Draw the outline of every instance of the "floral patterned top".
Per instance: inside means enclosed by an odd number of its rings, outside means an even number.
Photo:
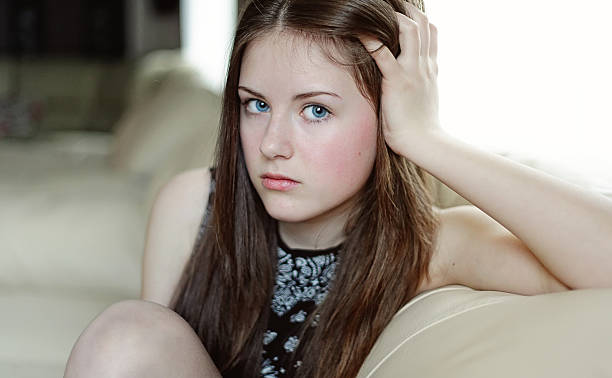
[[[292,377],[301,364],[300,360],[290,362],[290,354],[295,350],[299,343],[298,334],[300,326],[325,298],[337,264],[337,252],[341,245],[320,250],[293,249],[288,247],[279,236],[278,259],[278,266],[267,331],[265,333],[263,343],[263,358],[261,374],[263,378],[282,377]],[[312,326],[316,326],[317,319],[316,315]]]

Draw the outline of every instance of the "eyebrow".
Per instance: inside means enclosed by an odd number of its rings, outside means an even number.
[[[293,97],[293,100],[296,100],[308,98],[320,95],[327,95],[336,97],[340,99],[342,99],[342,97],[337,94],[332,92],[322,91],[313,91],[309,92],[298,94]],[[255,96],[265,99],[265,96],[252,89],[242,86],[238,86],[238,89],[241,89]]]

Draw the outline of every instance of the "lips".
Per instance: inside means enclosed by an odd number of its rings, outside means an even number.
[[[279,191],[288,191],[294,188],[300,184],[299,182],[292,179],[284,175],[270,173],[266,173],[261,176],[262,180],[262,185],[266,188],[270,190]]]
[[[267,178],[277,180],[289,180],[287,181],[299,182],[297,181],[284,175],[278,174],[268,173],[266,173],[262,175],[261,178]]]

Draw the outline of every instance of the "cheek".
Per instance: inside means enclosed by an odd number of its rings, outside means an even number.
[[[346,134],[340,135],[329,144],[321,156],[321,163],[327,173],[336,180],[351,186],[363,184],[370,174],[376,154],[376,139],[377,137],[376,122],[371,120],[368,120],[352,125],[348,138]]]

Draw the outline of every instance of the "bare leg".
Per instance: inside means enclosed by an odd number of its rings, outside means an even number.
[[[64,378],[74,378],[97,377],[101,378],[146,377],[209,378],[221,376],[197,335],[185,320],[173,311],[157,303],[141,300],[126,300],[111,305],[94,319],[78,338],[72,350],[65,369]]]

